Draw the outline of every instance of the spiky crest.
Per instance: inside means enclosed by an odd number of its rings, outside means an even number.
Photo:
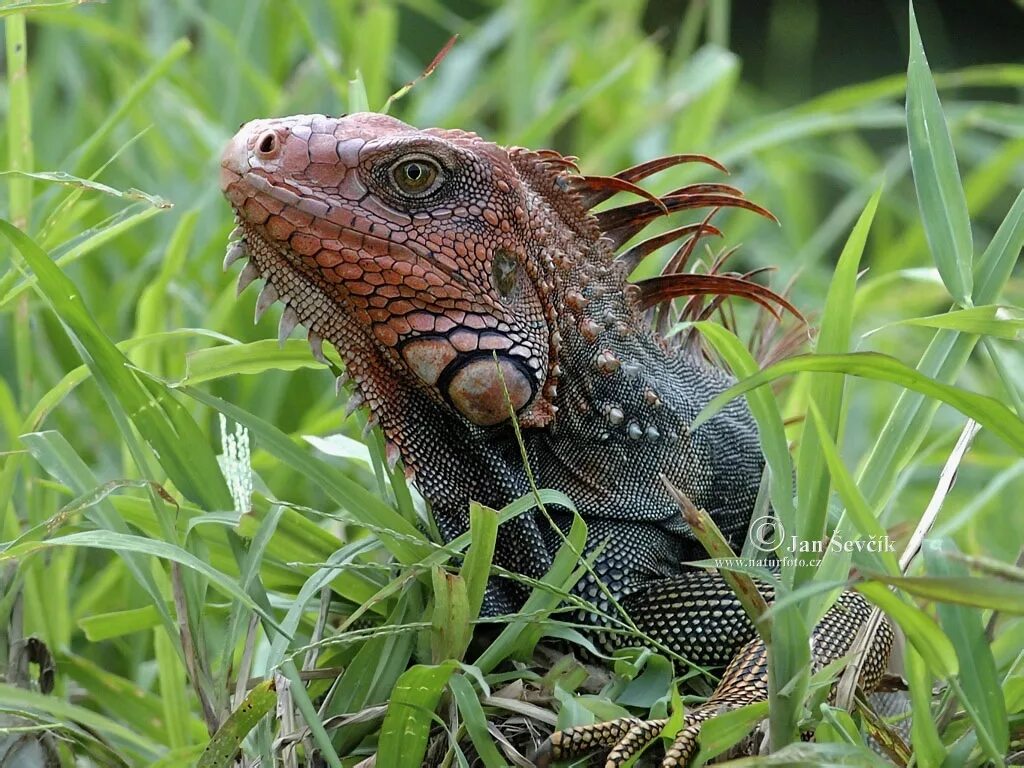
[[[636,282],[634,293],[640,310],[647,312],[656,331],[665,336],[675,321],[705,320],[722,311],[727,297],[734,296],[755,302],[763,309],[765,323],[757,322],[762,334],[768,326],[778,332],[783,312],[788,312],[799,321],[796,332],[786,331],[771,350],[763,334],[758,345],[764,355],[773,357],[796,347],[799,340],[806,337],[804,316],[782,295],[752,279],[769,269],[764,267],[743,273],[722,271],[725,263],[736,249],[727,250],[715,258],[705,274],[689,270],[698,242],[709,236],[722,236],[721,230],[710,221],[724,207],[742,208],[777,222],[769,211],[745,198],[741,190],[723,183],[693,183],[658,196],[635,183],[669,168],[686,163],[702,163],[728,174],[727,168],[711,158],[700,154],[677,154],[650,160],[609,176],[579,175],[575,157],[564,157],[551,150],[532,151],[516,150],[521,172],[524,164],[547,182],[534,187],[551,193],[544,196],[558,209],[564,209],[566,196],[572,199],[586,225],[581,233],[604,238],[627,275],[633,272],[646,257],[675,241],[683,241],[667,261],[660,275]],[[678,211],[711,208],[700,222],[676,227],[623,249],[624,245],[658,218]],[[620,192],[642,197],[642,201],[593,212],[595,208]],[[681,335],[675,343],[681,347],[699,349],[696,331]],[[691,297],[677,312],[673,308],[673,298]]]

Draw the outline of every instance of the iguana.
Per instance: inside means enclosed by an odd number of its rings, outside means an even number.
[[[221,159],[221,186],[238,219],[224,265],[246,258],[238,289],[261,277],[265,282],[257,300],[257,316],[280,301],[282,338],[302,323],[317,357],[326,339],[338,350],[354,388],[351,402],[364,403],[386,437],[388,461],[399,460],[424,496],[446,541],[466,531],[471,499],[499,509],[532,489],[510,414],[514,411],[536,485],[565,492],[588,525],[588,553],[600,547],[592,570],[573,590],[596,608],[580,617],[594,624],[594,639],[608,650],[623,642],[620,634],[600,631],[601,617],[620,605],[639,629],[656,642],[702,666],[728,666],[707,704],[690,709],[663,765],[682,765],[693,755],[701,723],[718,712],[767,698],[766,651],[734,595],[717,574],[683,565],[705,557],[662,477],[707,511],[735,549],[743,545],[764,467],[756,425],[741,399],[695,430],[690,426],[703,406],[733,380],[691,348],[670,344],[651,322],[652,310],[678,296],[740,294],[775,309],[787,301],[744,277],[715,271],[701,275],[681,271],[699,238],[718,233],[708,217],[624,248],[654,218],[689,209],[738,207],[771,216],[727,184],[691,184],[659,197],[636,185],[647,176],[684,162],[718,163],[699,155],[664,156],[609,177],[581,175],[574,159],[552,151],[501,147],[463,130],[415,129],[388,115],[361,113],[338,117],[307,115],[250,121],[232,138]],[[535,510],[502,524],[497,537],[494,564],[529,577],[543,577],[562,541],[558,530],[572,521],[568,510],[549,506],[550,518]],[[619,766],[658,737],[666,721],[627,719],[554,733],[537,754],[540,764],[601,748],[609,751],[606,766]],[[843,656],[870,610],[859,594],[845,592],[812,635],[816,665]],[[485,596],[485,614],[515,613],[527,595],[519,582],[494,578]],[[627,277],[645,256],[676,240],[684,240],[662,276],[630,284]],[[860,683],[871,688],[885,669],[893,634],[885,622],[873,639]],[[591,212],[620,191],[640,196],[638,202]]]

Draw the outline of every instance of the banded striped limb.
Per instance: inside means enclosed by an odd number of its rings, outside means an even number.
[[[687,711],[682,726],[665,752],[661,768],[680,768],[689,764],[698,752],[701,727],[706,721],[724,713],[768,698],[768,649],[759,637],[744,644],[727,666],[717,688],[706,702]],[[620,768],[658,739],[668,721],[664,719],[621,718],[613,721],[571,728],[552,734],[533,757],[538,768],[545,768],[558,761],[577,757],[599,750],[608,750],[604,768]],[[862,623],[866,622],[871,612],[870,605],[857,593],[845,592],[816,627],[811,638],[813,667],[817,670],[847,653]],[[878,683],[886,669],[893,641],[893,632],[887,621],[882,621],[867,649],[868,656],[861,669],[859,684],[864,691],[871,691]]]

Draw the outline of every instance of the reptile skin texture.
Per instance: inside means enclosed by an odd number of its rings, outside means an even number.
[[[719,233],[707,218],[624,249],[624,244],[657,217],[683,210],[736,207],[767,214],[725,184],[691,184],[657,199],[634,183],[680,162],[716,163],[696,155],[677,155],[641,164],[612,177],[581,176],[573,159],[549,151],[505,148],[458,130],[419,130],[385,115],[363,113],[334,118],[315,114],[252,121],[239,129],[222,156],[221,185],[238,221],[224,264],[245,260],[239,290],[258,277],[264,280],[256,315],[282,302],[281,338],[302,323],[318,357],[325,339],[338,350],[353,388],[350,402],[365,404],[387,439],[389,461],[399,459],[425,498],[446,541],[466,532],[471,499],[498,509],[531,491],[530,481],[511,422],[513,410],[537,487],[559,489],[571,498],[588,526],[587,552],[600,548],[592,570],[573,590],[593,606],[575,617],[593,627],[594,640],[608,650],[623,642],[618,634],[600,631],[617,600],[644,633],[698,665],[726,667],[720,685],[705,705],[691,710],[663,765],[682,765],[694,755],[701,723],[716,713],[766,698],[766,652],[736,598],[717,574],[683,565],[706,556],[662,482],[663,477],[709,513],[736,550],[745,538],[764,466],[755,424],[743,400],[736,400],[696,430],[690,427],[701,408],[733,380],[685,345],[667,342],[654,328],[652,313],[676,297],[740,293],[768,307],[786,301],[732,274],[695,275],[681,270],[699,238]],[[494,559],[497,566],[537,579],[545,574],[572,518],[568,510],[555,507],[522,514],[500,526]],[[554,733],[537,755],[539,765],[598,749],[608,752],[606,766],[618,766],[659,737],[664,722],[629,719]],[[814,632],[812,645],[818,666],[844,654],[869,610],[860,596],[846,592]],[[519,582],[494,577],[485,596],[485,615],[516,613],[528,594]],[[684,241],[662,276],[631,285],[628,275],[645,255],[676,239]],[[861,680],[867,688],[882,674],[892,635],[884,622]],[[641,201],[593,213],[593,208],[619,193],[635,194]]]

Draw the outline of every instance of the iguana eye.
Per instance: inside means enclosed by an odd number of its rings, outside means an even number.
[[[391,176],[399,191],[407,196],[416,197],[422,197],[434,190],[443,177],[441,170],[435,161],[425,156],[415,156],[403,159],[393,165],[391,169]]]
[[[500,249],[495,252],[492,262],[491,269],[492,281],[494,286],[502,297],[508,297],[516,287],[518,272],[518,264],[513,255],[504,250]]]

